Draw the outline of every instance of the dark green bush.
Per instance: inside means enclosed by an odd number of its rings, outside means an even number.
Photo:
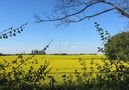
[[[108,59],[113,60],[127,60],[125,61],[129,60],[129,32],[122,32],[120,33],[119,33],[115,35],[110,38],[105,46],[105,53],[108,58]]]

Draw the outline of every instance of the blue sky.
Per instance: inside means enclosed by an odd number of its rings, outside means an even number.
[[[12,27],[17,27],[26,22],[27,21],[28,21],[32,22],[28,25],[23,33],[18,35],[15,37],[10,38],[6,40],[0,40],[0,52],[7,53],[14,53],[29,52],[34,49],[42,49],[50,40],[54,38],[54,40],[47,51],[47,53],[58,53],[59,51],[59,44],[61,44],[61,52],[64,53],[96,53],[97,51],[97,47],[101,46],[101,42],[98,33],[95,31],[94,22],[99,22],[104,29],[107,30],[113,35],[124,30],[123,28],[126,26],[127,19],[121,17],[115,12],[110,12],[94,18],[89,20],[85,20],[79,23],[73,24],[71,24],[67,26],[62,26],[57,28],[52,22],[50,23],[41,23],[39,24],[35,23],[35,22],[33,17],[35,12],[41,15],[44,13],[48,14],[52,14],[52,10],[54,6],[56,0],[1,0],[0,7],[0,13],[1,11],[0,18],[0,31],[1,31],[8,28],[9,27],[14,26]]]

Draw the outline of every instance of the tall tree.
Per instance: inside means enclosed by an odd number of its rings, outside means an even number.
[[[38,23],[43,22],[59,21],[61,23],[59,24],[64,24],[75,23],[79,22],[83,20],[92,18],[98,16],[107,12],[113,11],[117,11],[118,13],[119,14],[123,16],[124,17],[129,19],[129,0],[56,0],[55,10],[55,14],[51,16],[48,16],[44,18],[42,18],[38,15],[35,15],[36,20]],[[96,9],[99,9],[95,11],[94,9],[98,8]]]

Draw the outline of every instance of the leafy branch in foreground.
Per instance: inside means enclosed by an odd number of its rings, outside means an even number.
[[[25,76],[21,73],[25,73],[24,72],[23,70],[18,70],[23,66],[21,65],[26,65],[26,61],[27,63],[28,61],[33,59],[36,55],[32,55],[32,56],[25,58],[27,59],[20,58],[22,57],[18,58],[16,58],[12,63],[12,64],[16,64],[15,68],[14,66],[13,66],[9,63],[7,62],[9,61],[4,60],[6,65],[7,64],[9,65],[6,67],[4,64],[0,64],[0,69],[2,69],[2,71],[0,73],[1,77],[0,75],[0,84],[3,85],[8,83],[12,83],[11,82],[14,83],[12,81],[10,82],[10,80],[7,78],[11,78],[11,76],[16,74],[16,78],[15,79],[19,81],[19,78],[21,78],[21,76],[25,78]],[[43,78],[47,75],[46,74],[51,70],[44,71],[47,69],[48,65],[48,64],[45,60],[44,64],[47,66],[40,65],[42,66],[39,68],[39,72],[38,70],[34,72],[31,72],[34,76],[35,77],[36,77],[36,79],[37,77],[36,81],[37,83],[37,79],[39,79],[38,80],[38,82],[40,77],[41,77]],[[47,49],[50,45],[52,41],[52,39],[43,49],[44,51],[47,50]],[[6,73],[6,69],[4,68],[8,68],[7,67],[12,67],[12,71],[10,71]],[[18,59],[19,59],[20,63],[18,65]],[[30,78],[33,76],[29,77],[30,79],[34,79],[35,78]],[[33,67],[31,67],[31,70],[33,70]],[[17,75],[20,75],[20,77],[17,77]],[[39,63],[37,61],[36,59],[36,63]],[[43,74],[45,75],[42,77],[43,76],[42,75]],[[39,76],[37,75],[41,75],[41,76]],[[30,71],[29,73],[30,75]],[[26,78],[27,80],[27,77]]]
[[[108,43],[110,38],[111,38],[111,34],[107,31],[106,31],[100,27],[100,23],[99,25],[96,21],[94,24],[95,24],[96,31],[99,33],[102,43],[103,46],[102,47],[98,47],[98,52],[106,53],[105,52],[105,47],[107,43]]]
[[[13,28],[11,27],[7,29],[0,32],[0,39],[8,39],[10,37],[16,36],[19,32],[19,34],[22,33],[26,26],[27,24],[28,26],[28,22],[27,22],[23,24],[17,28]]]

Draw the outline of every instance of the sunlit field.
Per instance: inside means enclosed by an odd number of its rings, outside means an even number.
[[[25,71],[28,71],[32,65],[33,70],[34,70],[38,69],[40,65],[44,65],[44,63],[46,60],[48,65],[49,64],[47,69],[51,69],[49,73],[47,74],[53,76],[55,80],[59,83],[63,82],[62,81],[62,75],[68,75],[66,76],[72,75],[77,71],[81,74],[83,72],[84,72],[83,66],[85,65],[81,65],[85,63],[86,67],[85,71],[88,73],[92,71],[90,70],[93,70],[95,74],[92,74],[92,77],[96,77],[96,73],[99,73],[98,66],[98,65],[103,66],[104,61],[106,61],[108,64],[108,61],[104,55],[37,55],[35,56],[31,59],[28,60],[23,63],[24,64],[20,66],[19,69],[21,69]],[[22,58],[18,58],[18,56],[0,56],[0,63],[3,64],[7,61],[8,63],[12,63],[13,67],[17,67],[22,61],[22,60],[26,60],[27,58],[33,56],[31,55],[23,55],[23,57]],[[6,72],[8,72],[12,71],[12,67],[7,67],[6,70]],[[112,69],[111,71],[115,70],[115,69],[112,65]],[[47,81],[48,80],[44,81],[47,82]],[[125,63],[124,65],[126,65]],[[74,80],[74,77],[73,78]]]

